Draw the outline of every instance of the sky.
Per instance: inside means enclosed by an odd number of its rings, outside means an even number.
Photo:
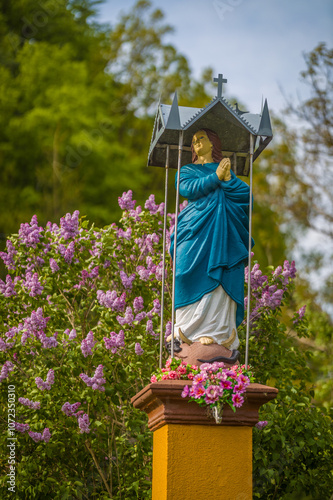
[[[300,82],[299,73],[306,68],[302,54],[310,51],[321,42],[326,42],[328,46],[332,46],[333,38],[333,0],[191,0],[153,0],[151,5],[164,11],[166,22],[174,27],[174,33],[165,38],[189,59],[194,77],[198,78],[205,67],[212,67],[216,75],[221,72],[228,81],[223,92],[226,96],[235,96],[248,107],[250,112],[260,113],[262,98],[267,98],[270,109],[280,113],[286,106],[285,96],[292,100],[297,100],[297,96],[307,97],[307,88]],[[122,13],[128,13],[136,2],[132,0],[107,0],[100,6],[98,20],[114,25]]]

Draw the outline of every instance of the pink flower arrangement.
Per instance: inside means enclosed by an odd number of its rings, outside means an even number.
[[[185,386],[182,392],[182,397],[196,402],[201,406],[207,406],[212,410],[215,406],[220,412],[225,404],[229,404],[233,411],[242,406],[245,399],[244,394],[250,383],[254,381],[253,375],[250,369],[246,369],[245,365],[235,365],[226,369],[224,363],[215,362],[211,364],[207,363],[202,364],[200,369],[194,365],[187,364],[183,361],[169,358],[166,363],[165,368],[159,369],[157,373],[152,375],[151,380],[152,383],[162,380],[190,380],[193,384]]]

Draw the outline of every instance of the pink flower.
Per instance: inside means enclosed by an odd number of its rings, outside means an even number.
[[[167,360],[165,365],[167,369],[169,369],[171,365],[172,361],[172,358],[168,358],[168,360]]]
[[[152,382],[150,383],[154,383],[157,382],[157,378],[156,375],[152,375],[150,381]]]
[[[200,373],[196,375],[195,375],[193,379],[193,382],[196,383],[201,383],[205,381],[206,379],[207,381],[207,375],[204,374],[204,373]]]
[[[185,386],[181,394],[181,397],[184,398],[188,396],[190,392],[189,386]]]
[[[246,386],[250,384],[250,381],[248,377],[242,374],[241,373],[238,377],[238,382],[240,382]]]
[[[244,398],[238,393],[237,393],[233,395],[232,398],[233,405],[237,408],[241,407],[242,406],[244,402]]]
[[[178,377],[178,375],[176,371],[172,370],[169,373],[169,378],[172,379],[177,379]]]
[[[219,397],[223,394],[223,390],[220,386],[216,385],[210,385],[205,391],[205,399],[206,403],[210,404],[215,402],[218,401]]]
[[[196,384],[196,385],[192,387],[192,396],[196,398],[197,399],[205,395],[205,389],[203,385],[201,384]]]
[[[185,374],[186,374],[187,370],[188,369],[184,366],[179,366],[177,370],[178,373],[182,375]]]
[[[227,390],[232,389],[232,382],[228,380],[222,380],[221,382],[221,386],[222,388]]]
[[[234,390],[234,392],[241,393],[245,392],[246,390],[246,386],[241,381],[239,384],[235,385]]]

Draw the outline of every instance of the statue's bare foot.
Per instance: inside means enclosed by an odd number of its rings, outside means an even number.
[[[214,340],[212,338],[208,337],[201,337],[199,340],[201,344],[205,345],[209,345],[214,343]]]

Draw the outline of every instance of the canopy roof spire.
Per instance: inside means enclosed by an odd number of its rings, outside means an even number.
[[[213,80],[218,83],[217,96],[203,108],[179,106],[176,92],[172,104],[163,104],[159,102],[148,157],[148,165],[165,167],[167,153],[168,155],[168,168],[177,168],[179,152],[179,134],[182,134],[181,156],[183,164],[191,163],[192,159],[191,147],[193,134],[199,130],[206,128],[210,129],[217,133],[222,143],[222,155],[231,159],[232,168],[236,175],[248,175],[250,162],[250,137],[253,136],[255,148],[253,156],[253,161],[258,157],[273,137],[267,102],[266,100],[260,115],[240,110],[237,105],[230,104],[222,94],[222,88],[227,79],[223,78],[223,73]]]

